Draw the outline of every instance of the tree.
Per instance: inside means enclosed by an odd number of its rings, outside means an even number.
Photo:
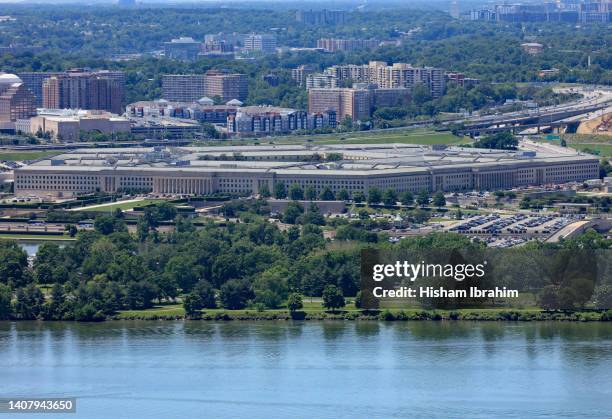
[[[329,284],[325,286],[323,290],[322,297],[323,301],[322,304],[324,308],[334,311],[345,306],[345,300],[341,290],[334,285]]]
[[[125,302],[128,307],[133,310],[138,310],[150,308],[153,306],[152,300],[158,296],[158,292],[155,286],[149,282],[143,281],[135,282],[137,281],[128,282],[125,299]]]
[[[289,198],[292,200],[303,200],[304,198],[304,192],[302,188],[299,184],[295,183],[290,186],[289,191]]]
[[[382,196],[382,201],[385,206],[388,207],[396,205],[397,201],[397,193],[392,189],[386,189]]]
[[[380,203],[382,199],[382,195],[381,191],[377,188],[373,187],[369,189],[368,194],[367,200],[368,204],[376,204]]]
[[[317,205],[313,201],[309,207],[307,212],[302,216],[301,220],[302,224],[312,224],[321,226],[325,225],[325,218],[321,213]]]
[[[43,308],[44,300],[44,295],[35,284],[30,284],[23,288],[18,289],[16,295],[15,314],[19,319],[26,320],[33,320],[37,319]]]
[[[287,197],[287,193],[286,188],[284,182],[280,181],[282,182],[276,182],[274,186],[274,195],[276,199],[283,199]]]
[[[343,188],[336,193],[336,199],[342,201],[348,201],[349,199],[349,194],[347,190]]]
[[[439,207],[444,207],[446,204],[446,200],[443,192],[439,191],[434,195],[432,202],[434,206]]]
[[[65,227],[65,231],[67,231],[70,237],[75,237],[78,231],[76,226],[73,224],[67,224]]]
[[[596,288],[593,299],[595,303],[596,309],[605,309],[607,310],[612,309],[612,285],[604,284]]]
[[[3,283],[13,287],[19,287],[24,286],[31,281],[31,276],[28,267],[28,263],[27,254],[24,250],[20,248],[18,244],[12,241],[4,241],[0,240],[0,283]]]
[[[353,193],[353,201],[356,203],[361,203],[365,201],[366,199],[366,198],[363,192],[359,191]]]
[[[305,190],[305,199],[308,200],[315,200],[317,199],[317,195],[316,191],[312,186],[308,186]]]
[[[320,195],[320,199],[324,201],[327,201],[334,200],[334,195],[332,191],[329,187],[325,187],[322,191]]]
[[[269,187],[267,183],[264,183],[259,189],[259,193],[262,198],[268,198],[272,195],[271,194]]]
[[[295,224],[304,212],[304,208],[299,203],[295,201],[290,201],[287,205],[283,214],[283,222],[290,224]]]
[[[416,201],[420,206],[424,207],[428,205],[430,200],[429,193],[426,189],[422,189],[419,193],[417,197]]]
[[[298,310],[301,310],[303,307],[303,303],[302,296],[298,293],[292,293],[288,296],[287,301],[287,307],[290,312],[290,313],[294,313]]]
[[[203,304],[201,299],[199,295],[192,292],[184,297],[183,302],[183,309],[184,307],[186,317],[192,319],[199,318],[201,309],[203,308]]]
[[[518,145],[518,141],[510,131],[504,131],[487,136],[479,140],[474,143],[474,147],[479,148],[497,149],[506,150],[516,150]]]
[[[191,294],[197,295],[200,300],[201,304],[200,308],[204,308],[213,309],[217,307],[215,295],[215,290],[209,282],[204,280],[199,280],[193,288]]]
[[[287,297],[288,293],[287,277],[289,276],[289,272],[283,268],[274,267],[263,272],[255,278],[253,286],[255,297],[255,302],[263,304],[267,308],[274,309],[278,308]]]
[[[355,307],[359,309],[370,310],[374,310],[379,308],[379,300],[368,290],[358,292],[355,298]]]
[[[245,308],[254,297],[253,291],[248,281],[239,279],[231,279],[221,286],[220,293],[220,299],[223,307],[227,309],[236,310]]]
[[[12,315],[12,303],[11,305],[12,297],[12,292],[9,286],[0,283],[0,320],[8,320]]]
[[[411,191],[404,191],[400,196],[400,200],[401,204],[405,206],[409,206],[413,204],[414,202],[414,197]]]

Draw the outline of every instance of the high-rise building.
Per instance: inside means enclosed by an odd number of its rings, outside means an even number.
[[[444,72],[440,69],[431,67],[414,67],[409,64],[403,63],[395,63],[389,66],[386,62],[380,61],[371,61],[370,63],[362,65],[338,65],[327,68],[324,73],[330,75],[335,78],[338,82],[345,81],[376,84],[380,89],[388,89],[401,88],[412,89],[418,82],[427,85],[433,98],[441,97],[444,94],[445,84]]]
[[[190,37],[181,37],[177,39],[173,39],[169,42],[164,42],[164,54],[166,58],[175,59],[175,60],[192,61],[196,60],[200,51],[202,43],[197,41]]]
[[[380,42],[379,40],[371,39],[346,39],[326,38],[317,40],[317,48],[320,48],[327,52],[348,51],[356,51],[368,49],[373,49],[379,46]]]
[[[306,89],[319,88],[334,88],[338,87],[338,79],[332,75],[328,74],[309,74],[306,79]]]
[[[81,74],[86,73],[99,78],[109,79],[115,81],[119,86],[119,99],[122,107],[124,105],[125,99],[124,95],[125,87],[125,73],[122,71],[115,71],[103,70],[93,71],[81,69],[74,69],[67,72],[22,72],[18,74],[19,78],[22,79],[27,88],[31,91],[35,98],[35,104],[38,108],[43,107],[43,82],[47,79],[53,77],[63,77],[72,74]]]
[[[209,71],[204,75],[205,95],[211,98],[220,97],[223,102],[227,102],[231,100],[236,99],[243,102],[248,96],[248,78],[246,74],[229,73],[218,71]]]
[[[348,116],[354,121],[368,119],[375,108],[382,107],[386,107],[401,106],[406,104],[410,101],[411,95],[410,89],[404,88],[376,88],[376,85],[369,85],[365,84],[358,84],[352,88],[316,88],[308,90],[309,108],[309,113],[323,113],[331,110],[337,113],[339,122]]]
[[[298,86],[304,86],[306,83],[307,76],[316,72],[315,66],[306,64],[303,64],[296,68],[291,70],[291,76]]]
[[[311,10],[306,11],[304,10],[298,10],[296,13],[296,21],[309,25],[336,25],[345,23],[347,15],[347,12],[342,10],[328,10],[324,9],[315,11]]]
[[[0,123],[3,128],[14,128],[9,125],[14,123],[15,121],[21,119],[28,119],[36,114],[35,100],[32,94],[19,77],[13,74],[2,74],[0,77]]]
[[[272,53],[276,52],[277,41],[276,40],[276,36],[271,34],[249,34],[244,40],[244,50],[251,52],[258,52],[266,54]]]
[[[117,114],[121,114],[124,92],[123,87],[116,73],[109,75],[74,70],[44,79],[42,87],[43,107],[55,109],[70,109],[105,110]]]
[[[309,89],[309,113],[324,113],[330,111],[336,112],[339,122],[345,118],[348,117],[355,121],[369,118],[371,111],[371,102],[370,91],[366,89],[338,88],[331,89]]]
[[[180,75],[164,75],[162,78],[162,97],[166,100],[176,102],[192,102],[206,96],[205,80],[205,76],[200,74],[182,74]]]

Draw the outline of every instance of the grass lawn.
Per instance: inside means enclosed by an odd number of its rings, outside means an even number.
[[[61,153],[58,151],[49,151],[15,152],[6,152],[2,151],[0,154],[0,160],[12,161],[35,160],[40,158],[47,157],[59,154]]]
[[[592,144],[576,143],[572,143],[568,146],[583,151],[594,150],[599,152],[599,156],[604,157],[612,157],[612,144]]]
[[[75,211],[94,212],[114,211],[115,209],[128,210],[137,207],[144,206],[157,203],[162,202],[162,200],[156,199],[145,199],[140,201],[134,202],[115,202],[104,204],[96,205],[95,207],[87,208],[82,209],[74,208]]]
[[[336,144],[341,143],[356,144],[363,144],[370,143],[377,144],[398,143],[428,145],[435,144],[469,144],[473,141],[466,137],[462,138],[454,136],[449,132],[438,132],[423,128],[406,128],[408,129],[353,132],[316,135],[275,136],[268,138],[249,139],[239,140],[207,141],[196,144],[211,146],[217,145],[221,146],[236,145],[244,145],[257,143],[263,145],[271,143],[278,144],[293,144],[300,143],[323,144]]]

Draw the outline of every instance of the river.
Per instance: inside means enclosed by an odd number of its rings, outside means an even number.
[[[196,322],[116,321],[93,324],[61,322],[0,322],[0,396],[77,397],[77,414],[52,415],[53,417],[84,418],[350,418],[408,417],[473,418],[581,417],[602,418],[612,415],[612,323],[416,322],[223,322]]]

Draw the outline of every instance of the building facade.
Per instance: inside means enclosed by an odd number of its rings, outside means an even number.
[[[201,50],[202,43],[196,41],[190,37],[181,37],[177,39],[173,39],[169,42],[164,42],[164,55],[166,58],[185,61],[196,61]]]
[[[197,97],[206,96],[212,98],[219,97],[223,103],[236,99],[240,101],[246,100],[248,93],[248,78],[246,74],[228,73],[217,71],[209,71],[204,76],[204,83],[205,89],[204,94]]]
[[[474,149],[449,148],[445,150],[434,150],[428,147],[402,144],[381,145],[363,144],[320,146],[313,150],[305,146],[266,146],[181,148],[175,157],[170,150],[148,148],[126,149],[82,149],[16,169],[14,173],[16,195],[48,197],[65,197],[98,191],[115,192],[125,188],[138,188],[156,194],[179,195],[196,195],[217,193],[256,194],[265,186],[272,191],[278,182],[288,186],[296,183],[303,188],[312,187],[318,194],[327,187],[334,192],[344,189],[351,195],[357,192],[367,193],[371,188],[392,189],[398,192],[492,190],[534,185],[549,185],[581,181],[599,176],[599,163],[596,157],[582,154],[552,153],[529,156],[516,152]],[[340,155],[341,160],[327,161],[327,155]]]
[[[22,72],[17,74],[23,81],[27,88],[31,91],[35,98],[35,103],[37,108],[46,107],[43,102],[43,85],[44,81],[52,77],[61,78],[69,77],[72,75],[78,77],[87,77],[112,80],[116,83],[114,95],[119,97],[120,106],[125,105],[125,73],[121,71],[100,70],[94,71],[87,69],[74,69],[64,72]]]
[[[409,102],[411,97],[411,91],[405,88],[383,89],[379,89],[371,86],[363,87],[359,86],[355,88],[313,88],[308,91],[309,109],[309,113],[320,113],[330,111],[336,112],[339,122],[348,117],[354,121],[364,120],[369,118],[376,107],[402,106]]]
[[[36,114],[35,98],[26,86],[16,75],[10,74],[4,74],[0,76],[0,127],[4,129],[14,129],[16,120],[28,119]]]
[[[275,53],[277,45],[276,36],[271,34],[252,34],[245,37],[244,42],[244,50],[248,52],[253,52],[267,54]]]
[[[120,82],[114,79],[93,73],[85,72],[70,72],[44,79],[42,86],[43,107],[53,109],[69,109],[102,110],[118,114],[122,112],[122,104],[124,92],[123,87]]]
[[[377,48],[380,44],[380,40],[370,39],[348,39],[326,38],[317,40],[317,48],[320,48],[327,52],[350,51],[358,51]]]
[[[199,99],[206,95],[205,80],[205,76],[200,74],[183,74],[179,75],[166,75],[162,76],[162,96],[164,100],[178,102],[191,102]]]

